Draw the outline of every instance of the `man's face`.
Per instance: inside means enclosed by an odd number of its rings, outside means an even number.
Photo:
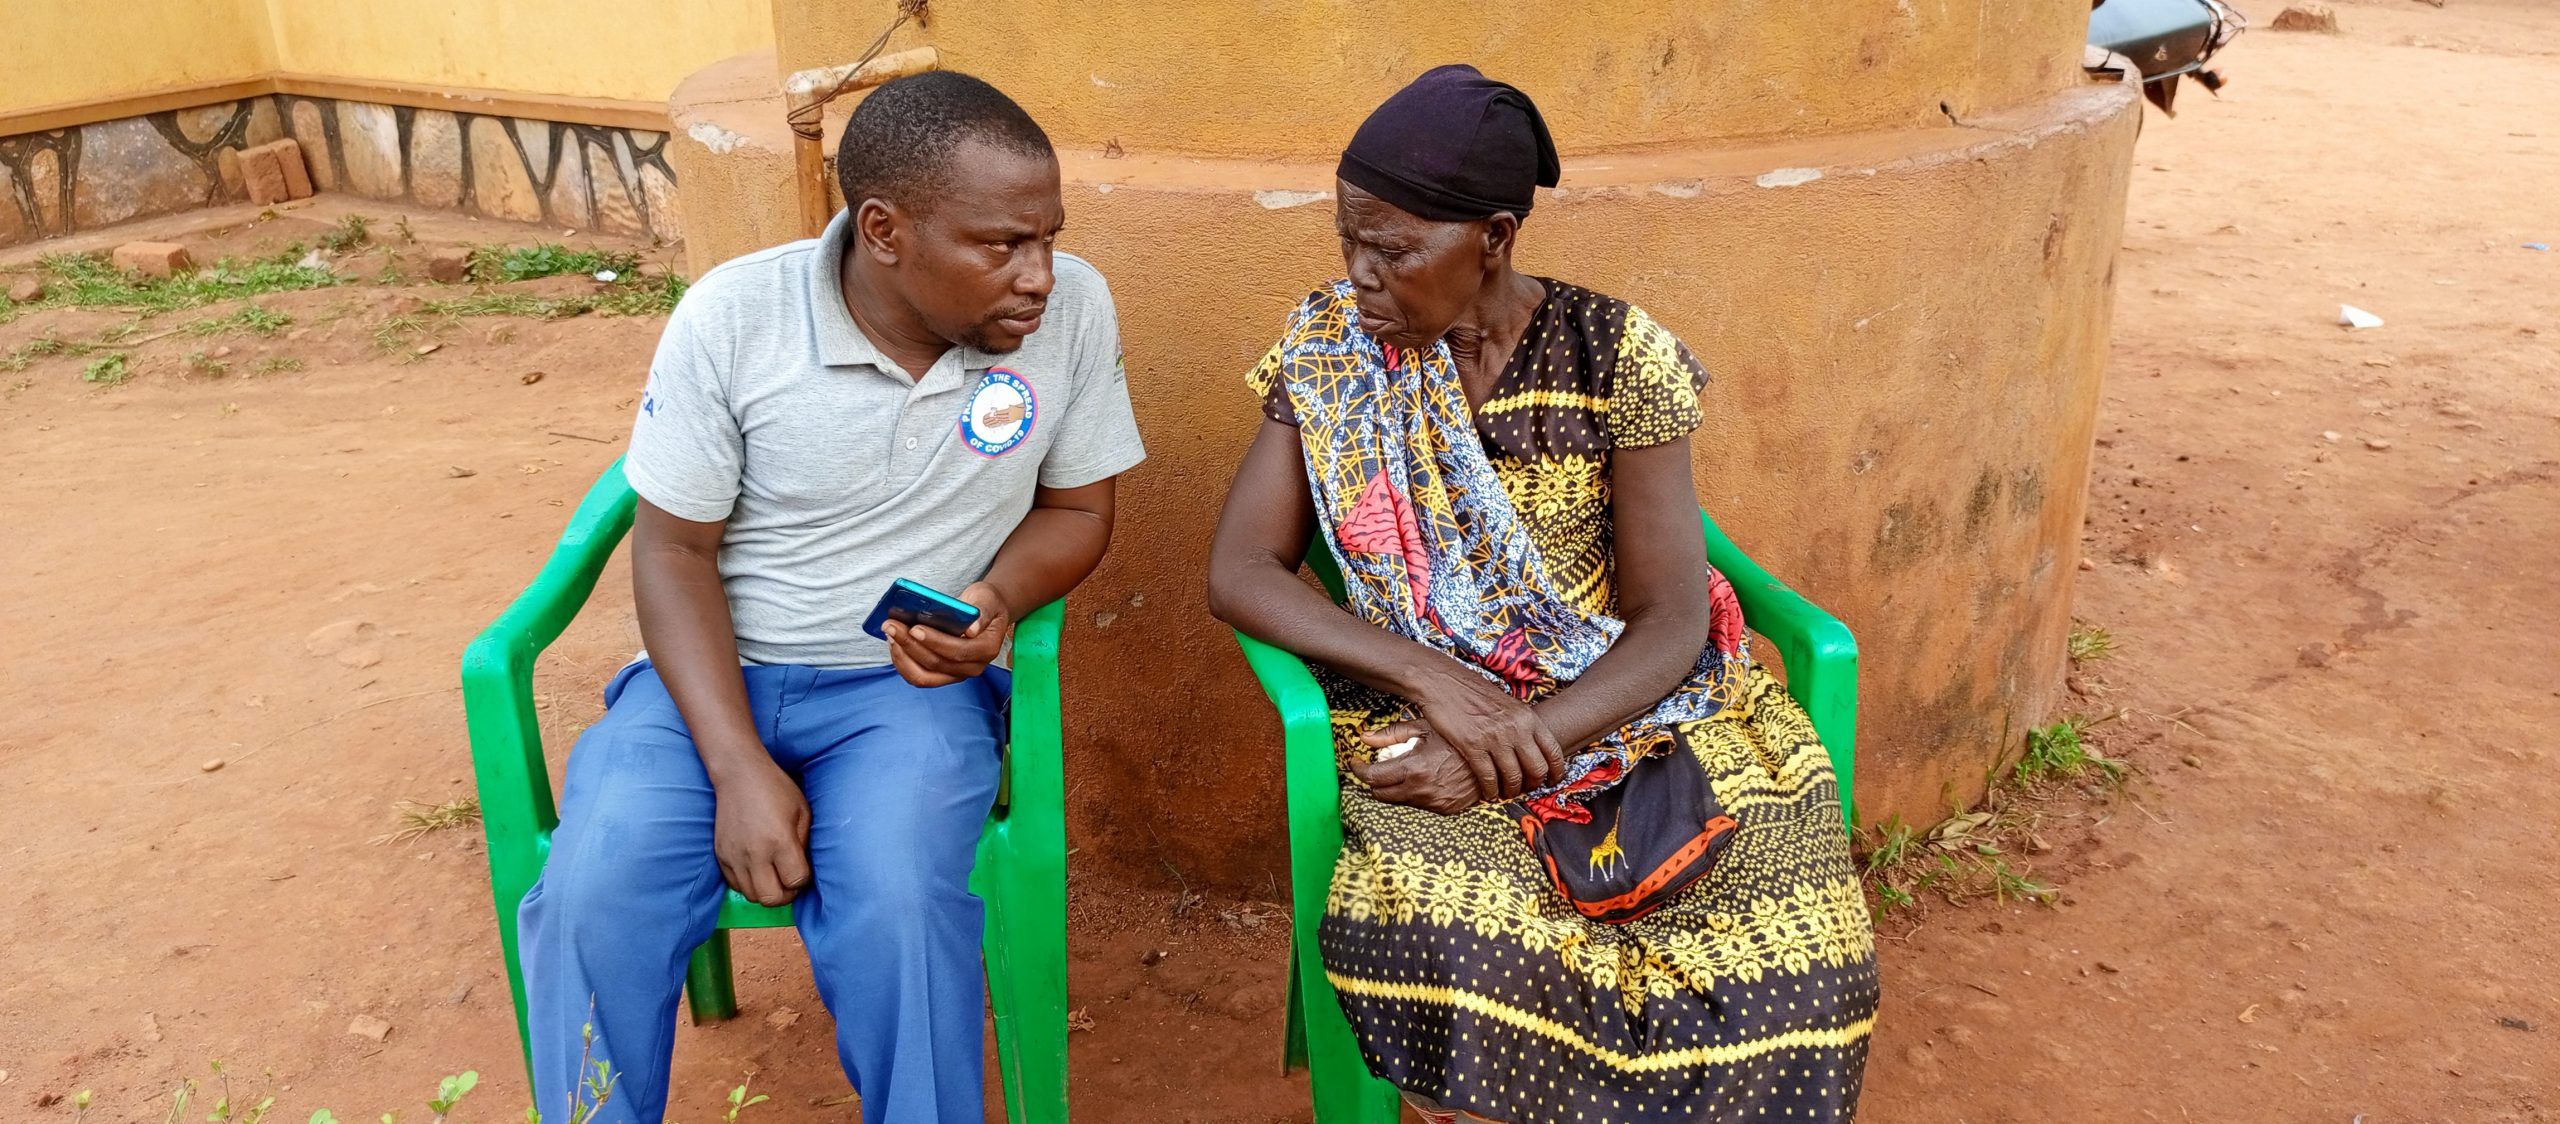
[[[903,296],[929,330],[949,343],[998,354],[1014,351],[1040,326],[1054,282],[1052,256],[1056,237],[1064,222],[1059,167],[1054,157],[1026,155],[969,139],[953,155],[957,170],[947,191],[904,221],[895,276]]]

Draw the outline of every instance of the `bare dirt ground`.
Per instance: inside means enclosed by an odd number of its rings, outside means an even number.
[[[2252,32],[2224,60],[2234,86],[2147,122],[2138,157],[2078,615],[2113,631],[2117,654],[2081,669],[2082,705],[2137,776],[2123,796],[2050,808],[2035,874],[2063,888],[2058,905],[1936,905],[1886,923],[1886,999],[1864,1118],[1900,1122],[2110,1121],[2541,1122],[2560,1119],[2560,971],[2544,946],[2560,915],[2553,738],[2560,697],[2560,254],[2522,248],[2560,237],[2560,10],[2533,0],[2458,1],[2339,3],[2341,36]],[[437,1075],[476,1067],[484,1082],[458,1120],[514,1120],[526,1101],[477,844],[467,830],[387,843],[400,801],[443,802],[471,789],[453,666],[462,646],[532,572],[582,488],[616,452],[659,325],[652,318],[462,319],[384,350],[373,334],[424,290],[366,284],[262,299],[297,322],[279,336],[167,337],[134,345],[130,383],[89,386],[76,356],[0,373],[0,561],[8,668],[1,719],[0,1120],[70,1120],[74,1092],[94,1089],[93,1120],[162,1120],[172,1085],[218,1058],[297,1122],[325,1104],[344,1118],[417,1117]],[[1079,881],[1073,903],[1076,1109],[1096,1121],[1306,1121],[1304,1082],[1276,1074],[1284,926],[1271,907]],[[679,1034],[673,1119],[706,1122],[741,1079],[775,1098],[743,1119],[854,1120],[824,1017],[788,932],[739,934],[741,1019]],[[637,638],[619,566],[539,676],[555,763]],[[221,235],[246,209],[141,225],[86,244],[178,231],[206,257],[302,240],[361,202],[331,201]],[[48,309],[0,326],[0,354],[38,337],[93,338],[125,315]],[[418,244],[558,239],[562,233],[416,215]],[[2332,323],[2342,301],[2385,316],[2384,328],[2350,334]],[[158,316],[135,339],[230,307]],[[348,1033],[358,1015],[390,1023],[382,1040]]]

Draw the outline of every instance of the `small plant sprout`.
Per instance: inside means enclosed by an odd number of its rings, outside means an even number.
[[[378,843],[403,842],[440,831],[470,826],[481,822],[482,812],[477,798],[466,797],[438,804],[432,804],[411,800],[401,801],[399,815],[400,827],[372,841]]]
[[[2075,621],[2067,641],[2069,658],[2076,662],[2092,662],[2106,658],[2113,653],[2115,642],[2109,630],[2101,626]]]
[[[196,1084],[193,1078],[184,1078],[171,1092],[171,1106],[168,1113],[164,1118],[163,1124],[176,1124],[186,1118],[188,1106],[196,1089]]]
[[[592,1021],[582,1025],[582,1055],[578,1070],[583,1076],[578,1086],[569,1091],[565,1124],[587,1124],[610,1099],[617,1079],[607,1060],[594,1057],[595,1034]],[[529,1119],[538,1121],[539,1117],[529,1110]]]
[[[2015,766],[2015,777],[2022,782],[2032,782],[2051,778],[2077,776],[2085,766],[2085,749],[2080,738],[2080,724],[2069,718],[2029,731],[2026,750]]]
[[[373,334],[373,339],[377,347],[386,352],[402,351],[410,346],[412,336],[426,331],[430,326],[428,320],[417,313],[400,313],[387,318],[378,326]]]
[[[467,1070],[459,1074],[449,1075],[440,1080],[437,1096],[428,1102],[428,1107],[434,1113],[437,1124],[441,1124],[466,1095],[477,1085],[478,1072]]]
[[[1871,873],[1901,865],[1913,838],[1913,830],[1896,815],[1876,829],[1876,844],[1868,855],[1867,868]]]
[[[486,246],[474,248],[468,267],[474,280],[489,282],[512,282],[569,273],[592,275],[599,272],[630,273],[638,266],[638,255],[629,253],[570,248],[556,243],[539,243],[525,246]]]
[[[271,337],[294,323],[289,314],[264,308],[254,304],[245,304],[228,315],[201,318],[186,325],[185,331],[192,335],[207,336],[244,332]]]
[[[84,367],[81,377],[84,381],[104,386],[114,386],[122,384],[133,376],[125,353],[117,352],[102,356],[93,360]]]
[[[730,1090],[727,1099],[727,1108],[722,1118],[724,1124],[735,1124],[741,1112],[745,1109],[769,1100],[769,1096],[760,1093],[748,1098],[748,1086],[753,1078],[751,1078]]]
[[[350,214],[319,237],[320,244],[331,252],[343,253],[361,246],[370,241],[369,226],[370,221],[366,216]]]
[[[1995,899],[2002,902],[2021,900],[2048,904],[2058,897],[2058,890],[2050,885],[2039,882],[2010,867],[2005,859],[1994,857],[1984,864],[1990,880],[1990,890]]]

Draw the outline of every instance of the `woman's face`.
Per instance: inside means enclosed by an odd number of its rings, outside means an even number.
[[[1347,182],[1337,180],[1336,218],[1348,277],[1355,289],[1361,329],[1383,342],[1406,348],[1428,347],[1444,336],[1475,300],[1488,276],[1488,248],[1484,220],[1455,222],[1426,220],[1396,207]]]

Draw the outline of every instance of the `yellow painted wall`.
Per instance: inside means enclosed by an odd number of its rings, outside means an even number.
[[[272,68],[266,34],[265,0],[0,0],[0,113],[205,83],[251,78]]]
[[[278,69],[305,75],[585,97],[663,101],[684,76],[719,59],[772,46],[773,18],[769,0],[442,0],[428,5],[408,0],[265,0],[275,31]]]
[[[768,0],[244,0],[0,0],[0,114],[42,106],[110,99],[200,84],[249,79],[270,72],[414,85],[467,87],[525,94],[662,102],[684,76],[726,56],[772,47],[773,15]]]
[[[1189,0],[933,0],[931,25],[903,27],[890,46],[936,45],[944,67],[979,75],[1013,95],[1067,148],[1098,148],[1115,139],[1127,153],[1330,159],[1369,108],[1431,65],[1464,60],[1533,94],[1568,155],[1702,141],[1944,125],[1941,103],[1959,116],[2035,101],[2077,80],[2088,7],[2073,0],[1520,0],[1491,5],[1477,0]],[[852,61],[896,15],[895,0],[771,0],[780,30],[779,64],[787,70]]]

